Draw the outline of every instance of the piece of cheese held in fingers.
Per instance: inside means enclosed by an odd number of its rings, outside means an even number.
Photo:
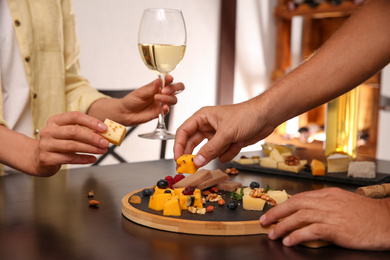
[[[177,171],[177,173],[183,173],[194,174],[198,169],[199,168],[194,165],[194,159],[195,155],[184,154],[178,158],[176,162],[178,166]]]
[[[110,142],[115,145],[120,146],[124,138],[127,131],[125,126],[108,119],[107,118],[104,122],[108,127],[107,131],[103,133],[100,134]]]

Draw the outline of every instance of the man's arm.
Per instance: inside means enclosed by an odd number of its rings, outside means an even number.
[[[205,139],[209,140],[199,151],[195,158],[195,163],[199,168],[218,156],[222,162],[226,162],[235,157],[241,148],[257,142],[266,137],[280,124],[291,118],[333,99],[357,86],[384,67],[390,60],[390,0],[374,0],[366,4],[349,19],[336,34],[309,59],[296,69],[278,81],[268,90],[262,94],[246,102],[234,105],[202,108],[186,121],[177,131],[174,148],[175,159],[184,153],[192,153],[193,149]]]

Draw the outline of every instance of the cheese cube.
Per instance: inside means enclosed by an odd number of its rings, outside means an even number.
[[[347,155],[337,154],[336,154],[329,156],[327,159],[327,170],[329,173],[334,172],[347,172],[348,170],[349,165],[350,161],[350,157]]]
[[[293,154],[290,152],[285,152],[281,153],[281,156],[284,158],[288,156],[291,156]]]
[[[281,155],[277,149],[273,149],[271,152],[269,157],[274,160],[278,162],[280,161],[284,161],[284,159],[282,155]]]
[[[174,196],[171,198],[167,199],[165,203],[164,204],[163,215],[166,216],[181,216],[181,210],[178,196]]]
[[[288,198],[288,196],[285,190],[281,191],[282,190],[269,190],[267,193],[270,197],[271,198],[275,200],[276,204],[279,204],[287,200]]]
[[[376,176],[376,167],[375,162],[365,161],[358,161],[354,162],[350,162],[349,164],[347,177],[369,178],[375,178]]]
[[[297,173],[304,168],[304,165],[307,164],[307,160],[300,160],[300,164],[295,166],[288,165],[284,162],[278,162],[278,166],[277,167],[278,169],[288,171]]]
[[[195,155],[185,154],[183,154],[178,158],[176,162],[178,167],[177,168],[177,173],[184,173],[193,174],[197,172],[198,168],[198,167],[195,166],[194,161]]]
[[[260,198],[254,198],[248,195],[244,195],[243,198],[243,208],[246,210],[262,211],[264,207],[266,201]]]
[[[243,190],[244,197],[245,195],[249,195],[249,193],[253,190],[249,187],[241,187],[241,188],[237,188],[235,191],[236,193],[241,194],[241,189]]]
[[[124,138],[127,131],[125,126],[108,119],[107,118],[104,122],[108,127],[107,131],[103,133],[100,134],[110,142],[118,146],[120,146],[120,145]]]
[[[259,158],[242,158],[234,161],[237,162],[237,163],[246,165],[247,164],[254,164],[259,163]]]
[[[260,166],[268,168],[277,168],[277,164],[278,162],[269,157],[263,157],[265,158],[261,158],[260,162]]]
[[[164,209],[164,205],[167,200],[172,197],[172,194],[170,193],[165,193],[161,194],[155,194],[150,197],[148,207],[154,210],[159,211]]]

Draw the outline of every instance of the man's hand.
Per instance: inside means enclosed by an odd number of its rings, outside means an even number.
[[[267,126],[265,121],[259,119],[260,113],[256,113],[255,103],[251,100],[240,104],[209,107],[205,107],[201,109],[183,123],[177,131],[175,140],[174,149],[175,160],[183,154],[191,154],[194,148],[198,145],[205,139],[209,140],[199,151],[194,160],[196,167],[202,167],[213,159],[219,156],[220,162],[227,162],[234,158],[240,151],[244,147],[253,144],[269,135],[275,128]]]
[[[345,191],[338,188],[329,188],[320,190],[301,193],[293,196],[286,201],[271,209],[259,219],[262,225],[269,225],[280,220],[269,234],[269,238],[273,240],[283,238],[283,244],[287,246],[293,246],[305,242],[317,240],[327,241],[340,246],[353,249],[380,250],[390,249],[390,199],[372,199],[350,192]]]

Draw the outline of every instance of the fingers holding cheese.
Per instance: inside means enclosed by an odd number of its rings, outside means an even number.
[[[124,138],[127,131],[125,126],[122,125],[109,119],[106,119],[104,122],[107,126],[108,127],[106,132],[100,134],[110,142],[118,146],[120,146]]]

